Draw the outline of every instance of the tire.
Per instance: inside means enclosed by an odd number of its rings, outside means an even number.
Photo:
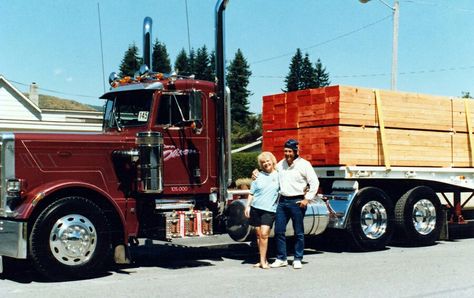
[[[394,229],[394,218],[393,203],[383,191],[374,187],[367,187],[360,190],[354,199],[349,218],[351,218],[347,226],[347,230],[354,249],[360,251],[368,251],[384,249],[392,237]]]
[[[29,254],[36,269],[43,275],[52,280],[63,280],[87,277],[98,271],[110,255],[111,245],[108,221],[102,210],[94,203],[82,197],[65,197],[56,201],[42,211],[32,227],[29,239]]]
[[[431,188],[424,186],[420,186],[412,189],[405,193],[397,202],[395,208],[395,220],[397,232],[397,238],[407,244],[421,246],[434,244],[439,238],[442,226],[442,217],[441,204],[436,194]]]

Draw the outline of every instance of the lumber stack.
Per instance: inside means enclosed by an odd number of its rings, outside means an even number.
[[[466,167],[473,167],[469,134],[468,117],[473,124],[474,101],[462,99],[402,92],[380,90],[378,106],[374,90],[356,87],[338,86],[332,86],[323,88],[304,90],[266,96],[263,97],[263,150],[274,152],[278,159],[283,157],[283,145],[288,138],[296,138],[300,144],[300,155],[308,160],[315,166],[350,165],[389,166]]]

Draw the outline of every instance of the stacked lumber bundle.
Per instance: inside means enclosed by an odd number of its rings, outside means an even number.
[[[315,166],[352,165],[383,166],[469,167],[473,167],[472,146],[469,140],[470,122],[474,122],[474,116],[468,111],[474,111],[474,101],[455,98],[391,91],[377,91],[378,101],[374,90],[354,87],[338,86],[331,86],[323,88],[304,90],[267,96],[263,96],[263,150],[274,152],[278,159],[283,157],[283,145],[288,138],[296,138],[300,144],[300,154]]]

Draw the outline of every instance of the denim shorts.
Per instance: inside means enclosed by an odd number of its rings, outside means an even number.
[[[251,207],[250,212],[250,217],[249,224],[252,226],[259,227],[257,226],[266,225],[272,227],[273,223],[275,219],[275,214],[276,213]]]

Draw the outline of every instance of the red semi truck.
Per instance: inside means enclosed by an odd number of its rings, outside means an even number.
[[[243,213],[244,201],[229,201],[233,194],[227,190],[231,179],[229,130],[230,116],[229,93],[225,89],[223,21],[227,1],[219,0],[216,5],[216,83],[197,80],[191,77],[153,73],[144,65],[134,78],[127,77],[119,78],[113,72],[109,79],[112,88],[100,98],[105,100],[103,131],[97,134],[0,133],[0,270],[3,257],[29,259],[39,272],[53,279],[81,277],[99,269],[112,255],[116,263],[128,263],[128,243],[138,237],[170,240],[177,237],[199,237],[226,232],[236,241],[246,240],[251,232]],[[474,175],[470,170],[459,171],[440,169],[393,169],[389,173],[383,168],[320,168],[316,168],[322,183],[324,196],[320,196],[308,207],[305,220],[306,235],[317,235],[329,228],[347,231],[358,248],[369,250],[384,247],[390,240],[395,228],[394,201],[391,190],[404,191],[402,220],[399,224],[411,239],[422,244],[431,243],[438,239],[443,222],[441,203],[433,192],[474,188],[473,183],[461,185],[448,181],[454,175],[469,177]],[[149,19],[145,19],[144,33],[145,65],[149,65],[151,32]]]

